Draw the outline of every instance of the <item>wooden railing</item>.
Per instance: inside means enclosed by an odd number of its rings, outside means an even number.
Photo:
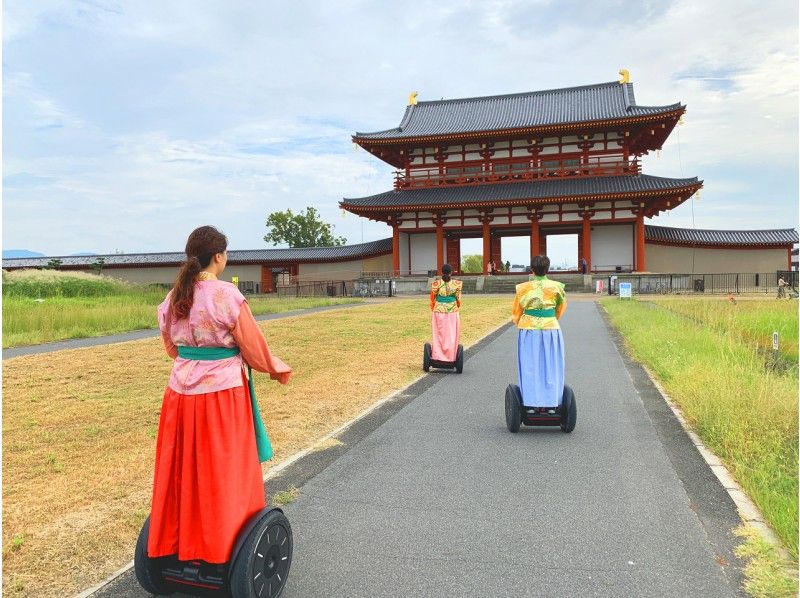
[[[525,163],[494,164],[492,170],[484,170],[483,166],[455,165],[445,165],[441,171],[439,167],[411,169],[407,177],[405,171],[395,171],[395,180],[394,187],[398,189],[450,185],[477,184],[536,180],[540,179],[573,177],[578,178],[589,177],[639,174],[641,170],[638,160],[625,161],[603,162],[592,158],[589,163],[573,164],[574,160],[553,161],[559,164],[535,167]]]

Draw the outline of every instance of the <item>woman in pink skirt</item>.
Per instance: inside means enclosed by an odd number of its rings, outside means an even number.
[[[442,268],[442,278],[433,282],[430,297],[430,305],[432,312],[432,326],[433,338],[431,354],[431,359],[436,361],[451,362],[456,361],[460,337],[460,313],[462,281],[451,279],[452,267],[448,264],[444,264]]]

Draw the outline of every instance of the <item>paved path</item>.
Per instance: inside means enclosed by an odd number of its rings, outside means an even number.
[[[348,446],[312,476],[302,478],[300,497],[286,508],[295,533],[294,559],[285,597],[474,596],[519,596],[720,597],[737,595],[739,572],[732,561],[730,531],[737,523],[735,508],[661,401],[647,389],[647,383],[619,353],[596,303],[574,302],[563,321],[567,351],[567,378],[578,398],[578,425],[570,436],[557,429],[523,429],[515,435],[506,431],[503,412],[503,388],[515,379],[516,331],[509,327],[468,357],[463,375],[436,373],[426,377],[418,395],[361,439],[341,438]],[[130,573],[99,595],[140,596]],[[281,484],[270,481],[272,492]]]
[[[118,334],[87,338],[75,339],[4,349],[2,349],[2,360],[28,355],[54,352],[69,349],[74,349],[119,343],[149,338],[159,337],[159,329],[152,329],[138,330]],[[257,321],[271,320],[307,314],[335,309],[349,308],[368,305],[375,301],[327,306],[254,316]]]

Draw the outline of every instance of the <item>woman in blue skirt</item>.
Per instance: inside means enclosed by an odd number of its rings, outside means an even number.
[[[558,321],[565,311],[567,303],[565,297],[564,284],[547,278],[550,262],[548,256],[540,255],[533,258],[531,265],[534,274],[528,282],[517,285],[512,312],[512,319],[519,329],[518,340],[518,356],[519,384],[524,405],[531,407],[556,407],[560,405],[564,387],[564,346],[562,334]]]

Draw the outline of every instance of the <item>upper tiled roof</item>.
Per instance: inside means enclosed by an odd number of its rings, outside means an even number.
[[[561,124],[622,119],[670,112],[683,107],[680,103],[662,106],[640,106],[636,104],[632,83],[621,84],[617,81],[592,85],[505,95],[434,101],[422,101],[414,105],[409,105],[399,126],[388,130],[366,133],[357,132],[353,138],[367,140],[396,139],[465,133],[530,128]]]
[[[339,261],[381,255],[392,252],[392,238],[358,244],[331,247],[275,249],[233,250],[228,251],[228,264],[261,263],[307,263]],[[96,255],[92,256],[57,256],[34,258],[14,258],[2,260],[3,268],[33,268],[46,266],[51,259],[59,259],[63,267],[89,267],[100,257],[104,258],[105,266],[168,266],[180,264],[187,258],[184,252],[165,253]]]
[[[478,185],[394,190],[375,195],[358,198],[344,198],[340,205],[345,208],[349,207],[367,209],[406,206],[412,207],[443,206],[458,204],[475,204],[493,201],[518,201],[570,197],[574,196],[581,197],[640,192],[656,192],[694,186],[701,183],[696,177],[684,179],[673,179],[646,175],[585,178],[563,178],[526,182],[487,184]]]
[[[676,228],[645,225],[645,241],[691,245],[761,246],[759,245],[789,245],[798,242],[798,232],[794,229],[750,230],[724,230],[690,229]]]

